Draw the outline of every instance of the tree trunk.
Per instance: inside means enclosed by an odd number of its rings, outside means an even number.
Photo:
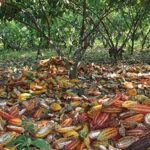
[[[131,39],[131,52],[130,50],[131,55],[133,55],[134,47],[134,34]]]
[[[69,73],[69,77],[70,79],[74,79],[78,77],[78,63],[75,63],[70,69]]]
[[[38,60],[40,55],[41,55],[41,51],[40,50],[42,42],[42,38],[41,36],[39,43],[39,45],[37,51],[37,55],[36,60]]]
[[[146,43],[146,41],[150,32],[150,29],[149,29],[145,36],[143,38],[141,46],[141,52],[143,50]]]

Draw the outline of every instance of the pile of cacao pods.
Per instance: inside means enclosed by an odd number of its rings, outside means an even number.
[[[35,71],[28,68],[23,68],[16,70],[11,69],[0,72],[0,146],[5,149],[12,150],[6,146],[20,134],[27,134],[32,137],[45,139],[54,150],[137,150],[147,150],[150,146],[150,65],[135,65],[131,66],[122,64],[114,66],[106,65],[86,64],[78,66],[78,79],[69,79],[69,71],[67,68],[63,59],[59,57],[55,57],[47,60],[40,61]],[[27,122],[33,125],[34,129],[31,133],[27,128]],[[70,65],[74,65],[72,61],[68,61]],[[17,146],[13,148],[17,150]]]

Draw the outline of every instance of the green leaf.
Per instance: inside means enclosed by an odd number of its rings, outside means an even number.
[[[28,119],[24,121],[24,125],[26,126],[28,132],[31,133],[32,132],[33,134],[36,130],[36,129],[35,125],[31,122],[30,123],[30,119],[29,121]]]
[[[37,139],[33,141],[32,140],[31,144],[36,147],[40,149],[41,150],[50,150],[50,146],[48,142],[42,139]]]
[[[14,140],[7,145],[9,147],[11,147],[17,145],[21,143],[26,143],[27,139],[28,138],[24,135],[21,135],[19,136]]]

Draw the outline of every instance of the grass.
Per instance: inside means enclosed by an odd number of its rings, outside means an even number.
[[[36,62],[37,52],[32,50],[25,51],[25,50],[20,51],[4,50],[1,49],[0,52],[0,65],[12,66],[16,66],[20,67],[30,65],[35,63]],[[109,57],[107,51],[100,47],[96,48],[87,50],[86,54],[84,55],[83,60],[84,62],[88,62],[105,63],[112,63],[113,61],[113,59]],[[133,64],[134,63],[146,63],[150,64],[150,50],[145,51],[141,52],[136,50],[134,55],[130,55],[127,53],[124,54],[123,61],[121,62]],[[42,54],[43,55],[39,58],[42,59],[46,59],[56,55],[57,54],[53,51],[47,50],[41,50]]]
[[[4,50],[0,50],[0,64],[2,64],[8,66],[13,66],[11,65],[17,66],[21,66],[19,67],[30,65],[35,63],[36,62],[37,52],[32,50],[25,51],[25,50],[20,51]],[[42,50],[42,57],[41,55],[40,59],[46,59],[51,57],[57,54],[54,53],[54,52],[46,50]]]
[[[37,52],[32,50],[24,51],[25,50],[19,51],[5,50],[1,50],[0,53],[0,61],[5,61],[14,60],[18,61],[17,60],[27,59],[31,59],[35,60],[37,56]],[[55,54],[53,53],[55,52],[47,51],[49,50],[45,51],[47,50],[42,50],[42,56],[43,58],[47,58]]]
[[[112,58],[110,58],[108,52],[102,48],[99,47],[99,48],[94,49],[90,50],[89,49],[85,55],[84,55],[83,59],[85,62],[89,62],[104,63],[111,63],[115,60]],[[136,50],[135,50],[133,55],[129,54],[130,53],[126,51],[123,55],[123,59],[121,61],[125,63],[133,64],[136,63],[145,63],[150,64],[150,50],[146,50],[140,51],[138,49]]]

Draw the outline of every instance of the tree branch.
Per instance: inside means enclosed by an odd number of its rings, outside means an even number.
[[[39,0],[39,3],[42,11],[45,17],[47,23],[48,35],[50,41],[50,23],[47,16],[45,10],[44,12],[43,6],[41,0]]]
[[[141,8],[140,8],[137,13],[134,19],[133,20],[129,30],[125,39],[122,45],[120,46],[119,51],[122,50],[126,43],[129,38],[130,34],[131,34],[132,30],[134,27],[135,26],[137,25],[140,19],[139,14],[141,10]]]
[[[106,25],[102,20],[101,23],[103,26],[106,33],[111,44],[111,47],[114,47],[114,44],[108,29],[106,26]]]

